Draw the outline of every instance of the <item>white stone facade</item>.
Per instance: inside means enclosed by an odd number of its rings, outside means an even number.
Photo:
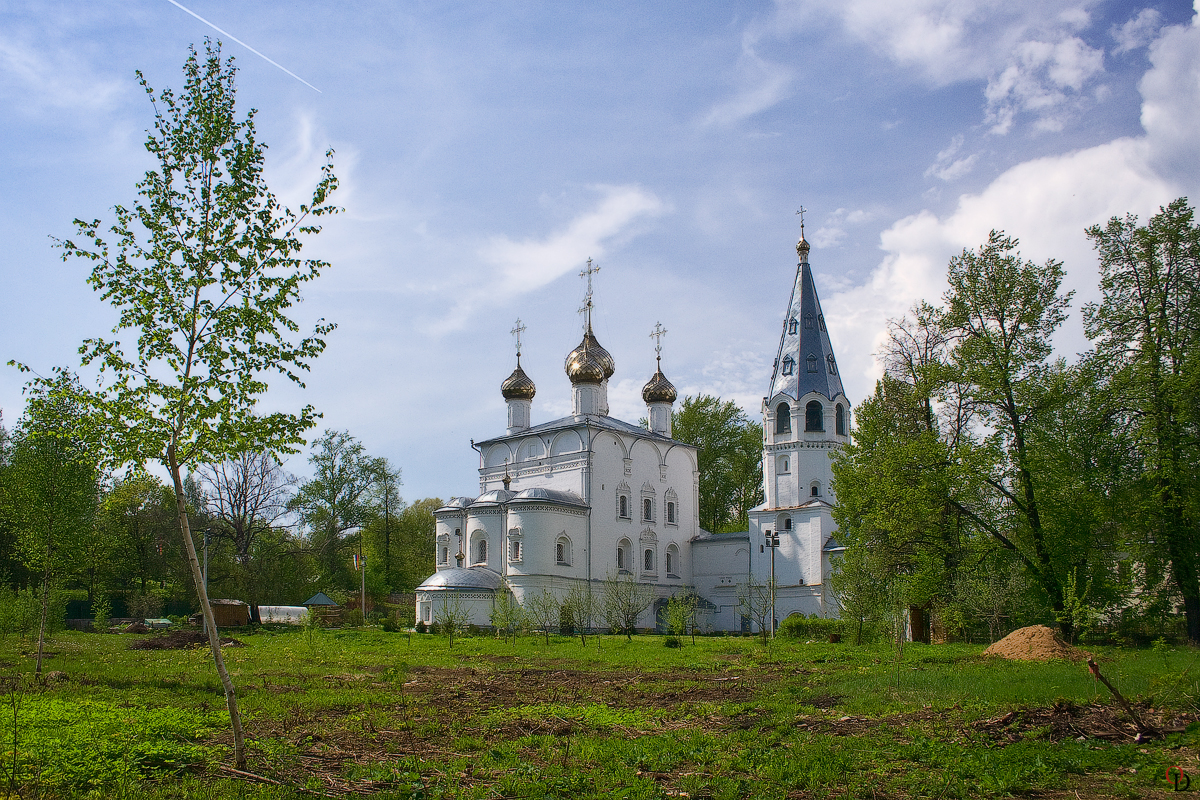
[[[519,366],[501,387],[508,404],[508,433],[474,445],[480,454],[480,496],[454,499],[436,513],[436,573],[417,589],[417,621],[434,622],[440,605],[455,597],[474,625],[489,626],[495,591],[506,583],[519,601],[548,588],[560,598],[574,586],[590,586],[598,594],[606,577],[628,577],[652,587],[657,602],[639,619],[639,627],[655,627],[658,608],[672,595],[695,593],[700,599],[700,625],[709,630],[747,630],[738,599],[748,581],[766,582],[771,576],[771,550],[764,545],[766,531],[778,531],[780,544],[774,555],[777,620],[794,613],[835,616],[838,610],[829,590],[830,555],[839,549],[832,537],[831,455],[848,440],[850,405],[843,392],[807,261],[808,245],[801,239],[800,260],[771,381],[772,390],[762,407],[765,434],[763,464],[765,502],[751,513],[747,532],[714,535],[699,529],[698,465],[695,447],[671,439],[671,413],[676,391],[659,369],[643,390],[651,430],[608,417],[607,384],[616,366],[587,328],[583,342],[568,356],[566,366],[573,385],[573,416],[530,427],[534,385]]]

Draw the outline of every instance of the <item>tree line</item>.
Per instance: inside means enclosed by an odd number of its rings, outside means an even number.
[[[942,304],[919,303],[905,318],[890,321],[888,341],[880,354],[885,374],[856,412],[852,441],[834,460],[839,538],[846,548],[834,581],[846,616],[861,628],[884,620],[895,606],[906,607],[915,638],[992,638],[1020,624],[1055,623],[1070,640],[1100,625],[1130,640],[1176,635],[1200,643],[1200,402],[1200,229],[1186,198],[1179,198],[1142,225],[1132,214],[1087,229],[1100,263],[1100,301],[1083,305],[1083,326],[1093,348],[1072,360],[1053,357],[1052,337],[1067,318],[1072,293],[1062,291],[1063,266],[1053,259],[1039,264],[1021,258],[1017,240],[994,230],[985,244],[950,259]]]

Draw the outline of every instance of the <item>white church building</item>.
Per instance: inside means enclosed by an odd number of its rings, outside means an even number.
[[[792,295],[785,313],[768,394],[762,403],[764,503],[749,513],[749,531],[715,534],[700,529],[697,449],[672,438],[672,410],[678,393],[659,367],[643,388],[648,428],[610,417],[606,390],[616,368],[613,357],[599,344],[591,328],[590,262],[587,318],[582,341],[566,356],[565,368],[572,386],[572,415],[532,426],[531,422],[535,385],[521,367],[519,338],[516,369],[500,385],[508,410],[507,432],[474,444],[480,455],[478,497],[456,497],[436,511],[436,572],[416,589],[416,621],[435,622],[442,604],[453,599],[475,625],[489,626],[496,593],[507,586],[519,601],[548,589],[561,599],[575,585],[589,586],[598,594],[607,578],[631,579],[652,587],[656,600],[639,621],[639,628],[657,627],[659,610],[673,594],[698,596],[700,629],[734,631],[751,629],[739,605],[739,591],[752,582],[763,584],[775,576],[777,621],[793,614],[837,616],[838,608],[829,587],[831,554],[838,550],[832,514],[831,457],[849,438],[849,410],[808,262],[809,246],[801,235]]]

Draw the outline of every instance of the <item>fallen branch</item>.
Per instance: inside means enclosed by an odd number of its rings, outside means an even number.
[[[1104,684],[1118,702],[1132,718],[1140,734],[1159,737],[1160,732],[1155,728],[1144,723],[1134,708],[1122,695],[1100,672],[1098,666],[1093,658],[1089,657],[1086,664],[1094,677]]]

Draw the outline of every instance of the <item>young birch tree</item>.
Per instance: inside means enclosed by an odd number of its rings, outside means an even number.
[[[326,201],[337,185],[329,152],[310,202],[295,212],[279,204],[263,178],[265,146],[256,140],[253,109],[240,121],[235,115],[235,69],[231,59],[222,63],[219,44],[207,42],[202,56],[192,48],[184,66],[185,86],[179,95],[168,88],[156,94],[140,71],[137,75],[154,108],[154,124],[145,145],[157,163],[137,185],[139,197],[130,208],[114,206],[115,223],[102,232],[100,220],[75,221],[79,239],[60,241],[64,259],[78,256],[94,263],[88,283],[120,313],[111,339],[86,339],[80,350],[83,363],[100,367],[98,387],[83,395],[113,464],[161,462],[171,476],[180,531],[231,718],[235,763],[243,769],[246,755],[235,689],[221,655],[218,635],[189,526],[183,471],[194,466],[217,463],[246,451],[273,453],[294,452],[317,415],[310,405],[295,413],[255,414],[255,404],[273,373],[302,386],[301,375],[324,349],[324,337],[334,326],[319,320],[310,336],[296,337],[301,327],[289,314],[304,283],[317,277],[327,262],[299,258],[303,236],[320,232],[315,219],[337,210]]]

